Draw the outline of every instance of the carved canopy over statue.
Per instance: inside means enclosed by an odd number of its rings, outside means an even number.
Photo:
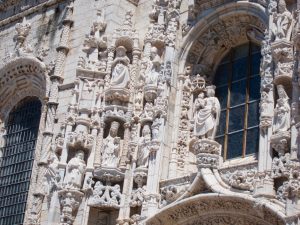
[[[126,54],[126,48],[122,46],[118,46],[116,50],[116,57],[113,62],[114,67],[112,72],[111,83],[111,87],[114,88],[127,88],[130,80],[130,75],[128,65],[130,61]]]
[[[81,189],[82,184],[86,167],[86,164],[84,160],[84,153],[82,150],[78,150],[73,158],[68,162],[66,170],[66,174],[64,179],[64,183],[67,188],[70,188]]]
[[[110,128],[109,134],[104,141],[103,144],[102,166],[114,168],[118,166],[119,157],[118,157],[120,149],[120,137],[117,137],[118,131],[120,125],[119,122],[113,121]]]
[[[151,54],[150,58],[151,60],[148,64],[145,73],[145,84],[151,86],[157,86],[159,75],[160,70],[161,62],[160,56],[158,54],[158,50],[156,47],[152,47],[151,50]]]
[[[205,138],[214,139],[216,134],[218,123],[219,125],[220,111],[220,104],[218,99],[214,96],[215,94],[215,86],[208,86],[207,89],[207,96],[206,98],[204,92],[200,92],[200,93],[194,103],[194,135],[201,138]]]

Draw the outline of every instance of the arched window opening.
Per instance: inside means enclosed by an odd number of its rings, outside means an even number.
[[[34,158],[34,153],[38,132],[39,124],[41,113],[41,103],[37,98],[29,97],[22,100],[10,113],[7,121],[5,125],[6,135],[4,136],[5,144],[2,149],[3,155],[0,165],[0,225],[12,224],[22,224],[23,222],[26,205],[27,197],[30,184],[31,174]]]
[[[221,112],[220,121],[217,133],[216,140],[223,145],[223,155],[224,159],[229,159],[239,157],[245,157],[245,155],[253,154],[258,151],[259,143],[259,110],[260,88],[260,60],[261,58],[260,47],[252,43],[248,43],[232,49],[223,59],[218,68],[214,78],[214,84],[216,87],[216,96],[219,100],[221,105]]]

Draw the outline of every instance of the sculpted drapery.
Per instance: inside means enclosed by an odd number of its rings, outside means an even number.
[[[115,122],[112,122],[109,134],[105,140],[104,139],[103,148],[103,158],[102,165],[106,167],[117,167],[119,159],[118,157],[120,149],[120,139],[121,138],[117,137],[118,129],[120,124],[118,122],[114,121]]]
[[[208,88],[207,92],[207,96],[205,99],[205,95],[203,91],[200,93],[195,101],[194,106],[194,135],[198,137],[203,137],[207,138],[214,139],[219,122],[220,112],[220,104],[217,98],[213,96],[215,92],[213,88]]]
[[[73,158],[68,162],[66,171],[66,175],[64,181],[64,182],[67,187],[76,188],[80,189],[82,185],[84,175],[86,167],[86,164],[84,160],[84,153],[82,150],[78,150]]]

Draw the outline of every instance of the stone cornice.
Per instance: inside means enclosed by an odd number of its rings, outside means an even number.
[[[0,21],[0,27],[1,27],[7,24],[15,21],[21,19],[26,16],[40,10],[44,8],[46,8],[61,2],[65,0],[49,0],[45,2],[30,8],[12,16]],[[8,1],[2,4],[0,4],[0,10],[6,10],[4,9],[18,2],[20,1],[18,0],[8,0]]]

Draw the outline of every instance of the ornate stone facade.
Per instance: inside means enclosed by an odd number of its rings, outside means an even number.
[[[299,2],[295,0],[130,0],[111,1],[90,0],[0,0],[0,127],[0,147],[6,146],[6,125],[11,111],[18,102],[29,96],[37,97],[42,104],[42,113],[32,169],[24,220],[25,225],[94,225],[98,224],[113,225],[199,224],[204,225],[300,225],[300,215],[300,139],[299,76],[300,29]],[[251,80],[247,85],[247,93],[259,96],[256,112],[250,111],[251,95],[246,101],[246,107],[249,117],[245,116],[245,121],[257,116],[258,139],[255,151],[249,155],[243,141],[243,152],[240,158],[227,159],[225,153],[236,150],[224,148],[230,134],[230,121],[221,114],[231,107],[229,102],[224,103],[214,82],[218,67],[223,58],[235,48],[253,42],[260,50],[260,60],[247,62],[258,68],[261,81],[253,92]],[[221,142],[220,128],[225,125],[225,140]],[[0,177],[4,153],[0,150]],[[222,81],[230,90],[231,81]]]

